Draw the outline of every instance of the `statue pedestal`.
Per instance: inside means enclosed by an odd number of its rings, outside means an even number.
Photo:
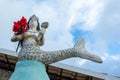
[[[37,61],[31,60],[21,60],[17,62],[16,65],[15,70],[11,77],[10,76],[10,80],[50,80],[46,72],[45,65]]]

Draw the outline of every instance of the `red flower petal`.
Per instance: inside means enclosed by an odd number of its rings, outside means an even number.
[[[25,17],[23,16],[20,20],[19,22],[19,20],[16,22],[14,22],[13,27],[13,32],[17,33],[16,32],[22,33],[20,32],[22,28],[22,32],[26,32],[28,30],[27,21]]]

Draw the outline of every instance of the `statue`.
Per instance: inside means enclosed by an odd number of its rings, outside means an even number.
[[[12,43],[13,42],[19,41],[20,43],[20,49],[18,55],[18,59],[19,59],[17,63],[16,62],[15,70],[12,75],[11,74],[10,80],[50,80],[46,72],[45,66],[46,64],[50,64],[61,60],[73,57],[78,57],[94,61],[95,62],[102,63],[102,59],[100,57],[90,53],[85,49],[85,44],[83,39],[79,39],[76,44],[75,44],[73,48],[63,50],[53,51],[43,51],[38,47],[44,45],[44,37],[46,30],[48,27],[48,22],[43,22],[41,25],[41,27],[39,27],[39,18],[34,15],[30,17],[28,23],[26,23],[25,17],[21,18],[25,20],[21,20],[21,23],[24,23],[23,27],[19,30],[16,30],[18,27],[12,30],[16,33],[15,34],[11,39]],[[18,25],[19,21],[18,23],[14,23],[14,28],[17,24]]]

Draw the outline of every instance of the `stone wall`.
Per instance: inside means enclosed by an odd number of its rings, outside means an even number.
[[[0,70],[0,80],[9,80],[9,78],[12,72],[10,71],[5,70],[1,69]]]

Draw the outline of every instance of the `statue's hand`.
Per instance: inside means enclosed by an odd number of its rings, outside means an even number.
[[[41,27],[46,29],[47,28],[48,28],[49,23],[47,22],[43,22],[41,25]]]
[[[23,34],[18,34],[20,35],[14,35],[11,39],[12,43],[13,42],[19,41],[23,39]]]

